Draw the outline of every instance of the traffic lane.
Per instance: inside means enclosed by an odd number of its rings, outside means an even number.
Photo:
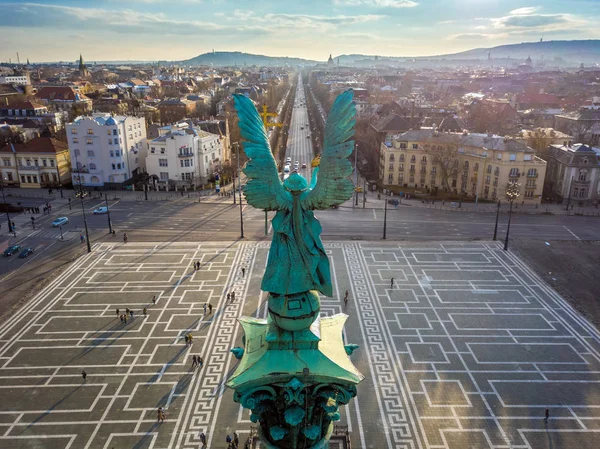
[[[5,275],[0,278],[0,282],[7,280],[11,276],[15,274],[20,269],[45,257],[45,252],[57,244],[57,240],[39,239],[34,239],[32,238],[25,242],[21,242],[22,249],[29,248],[34,248],[34,253],[25,258],[20,258],[18,253],[8,257],[3,256],[0,262],[0,274]]]

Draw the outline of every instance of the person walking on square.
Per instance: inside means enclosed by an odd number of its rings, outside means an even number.
[[[550,416],[549,409],[546,409],[545,412],[545,416],[544,420],[545,424],[548,424],[549,416]]]
[[[152,302],[154,306],[156,303],[156,296],[154,295],[152,299]]]
[[[119,316],[120,318],[121,323],[124,323],[124,315],[122,314]]]
[[[124,323],[127,324],[128,315],[126,314],[123,315],[124,321]]]
[[[124,233],[123,238],[123,242],[126,243],[127,243],[128,239],[128,237],[126,233]]]
[[[228,293],[227,296],[227,302],[229,302],[231,298],[231,293]]]
[[[200,369],[203,367],[203,358],[201,356],[197,356],[197,364]]]
[[[188,335],[186,333],[184,337],[186,346],[188,345],[189,339]]]
[[[116,310],[116,315],[119,316],[120,312],[119,314],[120,311],[118,307]]]
[[[212,308],[213,308],[211,303],[209,303],[208,306],[209,310],[209,314],[212,314]]]
[[[392,276],[390,283],[390,288],[393,288],[394,286],[394,279]]]
[[[199,260],[197,263],[197,269],[200,270],[201,266],[201,264]]]
[[[348,302],[348,299],[349,293],[347,289],[345,292],[344,300],[345,306],[346,306]]]
[[[134,311],[132,310],[130,310],[130,316],[132,320],[134,317]]]
[[[207,309],[207,305],[205,302],[203,306],[204,315],[206,315]]]
[[[203,447],[207,446],[206,445],[206,435],[203,433],[201,433],[199,437]]]
[[[144,316],[147,316],[147,308],[145,307],[144,306],[143,311]]]
[[[235,431],[233,434],[233,442],[236,448],[238,447],[239,442],[239,438],[237,433]]]
[[[243,277],[245,277],[245,270],[246,272],[245,267],[242,267],[241,269]]]
[[[192,365],[191,367],[192,369],[197,366],[197,360],[195,355],[193,355],[192,358]]]
[[[86,383],[87,374],[85,370],[82,370],[81,374],[83,379],[83,382]]]
[[[159,407],[157,413],[157,422],[164,422],[165,416],[164,412],[162,407]]]
[[[235,301],[235,292],[234,290],[231,294],[231,300],[234,301]]]

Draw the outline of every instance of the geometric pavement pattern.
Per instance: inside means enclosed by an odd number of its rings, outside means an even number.
[[[334,294],[332,298],[321,297],[322,315],[348,313],[343,339],[361,346],[351,357],[365,377],[356,398],[343,408],[340,424],[348,426],[354,448],[524,448],[596,448],[600,435],[600,338],[597,331],[513,254],[503,251],[498,243],[425,243],[339,242],[325,244],[330,257]],[[128,448],[142,449],[201,448],[199,433],[206,433],[209,448],[226,447],[225,436],[236,430],[243,441],[250,429],[249,413],[232,401],[232,392],[222,384],[238,363],[228,349],[241,344],[242,331],[236,320],[243,315],[266,317],[265,297],[259,288],[269,249],[268,242],[161,243],[98,243],[92,252],[78,259],[0,328],[0,447],[13,449]],[[134,309],[134,318],[122,324],[115,309]],[[203,369],[191,369],[192,354],[203,356]],[[156,423],[156,409],[164,406],[168,418],[162,424]],[[190,332],[195,338],[189,347],[182,338]],[[226,293],[236,291],[236,301],[226,301]],[[204,313],[204,304],[213,304],[213,314]],[[548,425],[543,420],[545,409],[551,409]],[[200,271],[192,269],[195,261],[201,261]],[[340,299],[349,291],[348,306]],[[82,381],[81,370],[88,372],[87,381]]]

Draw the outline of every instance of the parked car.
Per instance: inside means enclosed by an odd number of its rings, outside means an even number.
[[[13,245],[6,248],[6,249],[3,254],[3,256],[7,257],[11,256],[22,249],[20,245]]]
[[[93,214],[106,214],[108,212],[108,208],[104,206],[98,208],[93,211]]]
[[[69,221],[67,217],[60,217],[58,218],[52,222],[52,227],[58,227],[67,224]]]
[[[25,258],[27,257],[34,252],[34,249],[30,247],[27,247],[29,248],[25,248],[19,255],[19,258]]]

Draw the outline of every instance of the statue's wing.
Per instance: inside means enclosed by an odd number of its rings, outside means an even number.
[[[234,100],[239,119],[239,125],[243,140],[243,148],[249,160],[243,171],[248,178],[244,193],[248,203],[257,208],[267,210],[291,209],[293,201],[290,193],[285,190],[280,179],[276,164],[271,151],[264,125],[252,101],[243,95],[235,94]]]
[[[304,209],[326,209],[332,206],[340,204],[349,199],[353,195],[354,185],[347,177],[354,171],[348,158],[354,147],[354,141],[350,139],[354,136],[355,116],[355,106],[353,102],[353,92],[348,90],[337,97],[330,110],[325,129],[324,141],[317,182],[314,188],[303,194],[302,201]]]

